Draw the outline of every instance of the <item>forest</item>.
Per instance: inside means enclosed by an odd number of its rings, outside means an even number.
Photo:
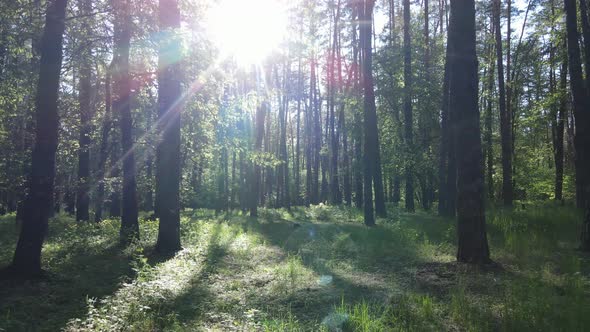
[[[0,2],[0,331],[589,331],[590,322],[590,0],[13,0]]]

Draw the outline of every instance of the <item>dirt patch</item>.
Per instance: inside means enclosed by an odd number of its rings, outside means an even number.
[[[416,270],[414,279],[420,289],[421,288],[431,293],[442,294],[447,293],[449,289],[456,284],[457,279],[457,275],[460,269],[458,263],[452,262],[445,263],[435,262],[421,265]]]

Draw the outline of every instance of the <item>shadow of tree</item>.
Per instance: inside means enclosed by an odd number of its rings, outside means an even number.
[[[129,265],[131,258],[122,253],[123,247],[118,244],[113,244],[103,250],[92,253],[81,251],[69,251],[70,248],[63,248],[56,254],[66,257],[57,269],[50,268],[50,279],[38,281],[23,281],[5,280],[0,282],[0,316],[4,317],[0,322],[0,328],[9,331],[54,331],[61,330],[72,317],[82,316],[87,312],[87,298],[100,298],[116,291],[122,281],[131,276],[133,272]]]
[[[193,276],[189,281],[183,292],[179,295],[160,304],[157,309],[159,316],[167,316],[172,315],[179,323],[197,322],[203,319],[203,315],[213,308],[216,294],[212,293],[209,287],[210,280],[216,273],[223,259],[228,253],[228,248],[236,235],[234,231],[225,242],[221,242],[222,223],[216,222],[214,225],[207,243],[207,248],[204,254],[202,265],[198,273]],[[165,329],[165,326],[160,327]]]

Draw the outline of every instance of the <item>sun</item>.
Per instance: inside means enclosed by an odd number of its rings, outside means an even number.
[[[286,7],[278,0],[220,0],[210,8],[205,20],[207,31],[220,51],[222,57],[233,57],[239,65],[246,66],[261,63],[268,55],[274,51],[285,38],[287,27],[287,20]]]

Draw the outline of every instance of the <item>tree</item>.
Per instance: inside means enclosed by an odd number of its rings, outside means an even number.
[[[62,61],[62,47],[67,0],[53,0],[48,3],[44,32],[41,40],[40,51],[41,56],[37,89],[35,103],[35,119],[37,124],[35,128],[35,141],[32,154],[31,171],[28,194],[26,198],[21,230],[11,268],[14,273],[30,277],[41,274],[41,251],[48,226],[48,220],[52,210],[55,170],[55,159],[58,140],[58,96],[60,76]]]
[[[585,214],[581,235],[581,247],[583,250],[590,251],[590,147],[590,115],[588,115],[588,99],[589,97],[582,78],[580,51],[578,41],[576,0],[564,0],[564,6],[566,17],[567,42],[570,83],[573,99],[573,110],[575,118],[575,134],[574,138],[575,156],[576,182],[576,192],[579,207],[585,209]]]
[[[452,34],[448,38],[448,42],[453,44],[450,60],[452,70],[450,84],[450,107],[455,116],[457,129],[454,133],[454,143],[457,156],[457,203],[458,247],[457,260],[461,262],[474,263],[486,263],[490,262],[486,231],[484,203],[484,179],[482,165],[482,154],[479,121],[478,94],[478,68],[475,38],[475,0],[464,1],[451,0],[451,27]]]
[[[180,79],[180,57],[181,47],[177,29],[180,29],[180,12],[177,0],[159,0],[159,15],[160,31],[162,35],[159,48],[158,83],[158,102],[159,106],[158,123],[158,132],[161,137],[157,148],[156,193],[159,222],[159,229],[156,250],[163,253],[177,252],[181,248],[180,239],[180,146],[180,115],[182,108],[182,101]]]
[[[263,101],[262,104],[257,107],[255,118],[255,129],[256,133],[254,150],[255,156],[252,178],[251,184],[252,184],[249,197],[250,201],[250,217],[258,217],[257,209],[259,193],[261,189],[260,183],[261,181],[261,168],[260,161],[258,157],[262,151],[262,145],[264,137],[264,125],[267,105],[267,101]]]
[[[455,127],[452,121],[450,105],[449,106],[450,92],[450,83],[452,71],[452,62],[451,56],[452,52],[450,38],[453,34],[454,25],[449,25],[448,30],[448,34],[449,38],[447,40],[443,82],[443,86],[441,106],[441,137],[439,167],[439,202],[438,211],[439,215],[444,216],[451,217],[455,216],[456,208],[456,160],[455,149],[453,141]]]
[[[503,52],[500,21],[501,5],[501,0],[494,0],[494,24],[496,43],[498,82],[500,117],[501,147],[503,179],[502,177],[502,198],[505,206],[512,206],[513,196],[512,171],[512,128],[510,110],[507,106],[507,100],[504,76]]]
[[[131,36],[130,18],[129,4],[128,0],[115,0],[114,6],[116,14],[114,28],[115,55],[114,86],[115,96],[113,100],[113,107],[114,111],[119,117],[119,122],[121,133],[121,144],[123,151],[122,161],[123,169],[122,202],[121,227],[120,232],[121,240],[126,242],[139,237],[138,210],[136,188],[134,148],[132,133],[131,107],[130,103],[131,97],[131,91],[129,71],[129,56]]]
[[[104,117],[101,130],[101,137],[99,153],[99,157],[97,177],[98,184],[97,195],[95,202],[95,222],[100,222],[102,219],[102,214],[104,202],[105,184],[105,177],[107,173],[105,169],[108,156],[108,150],[109,144],[108,140],[112,125],[111,102],[111,85],[112,75],[111,73],[114,63],[111,63],[106,70],[105,85],[105,108]]]
[[[362,68],[363,74],[362,78],[364,97],[364,183],[364,220],[366,225],[373,226],[375,223],[373,212],[373,189],[375,193],[375,210],[378,216],[386,216],[383,193],[383,187],[380,156],[374,88],[372,68],[371,26],[374,4],[374,0],[366,0],[364,7],[364,19],[360,25],[360,33],[362,53]]]
[[[331,177],[330,182],[330,191],[331,203],[337,205],[342,204],[342,195],[340,187],[338,163],[339,151],[339,132],[336,132],[335,125],[336,119],[335,110],[336,102],[335,98],[336,92],[336,84],[340,89],[341,85],[341,75],[336,80],[335,70],[336,62],[338,62],[338,67],[340,68],[339,47],[338,43],[340,31],[339,29],[340,9],[340,0],[338,0],[336,7],[336,11],[333,17],[334,24],[333,29],[332,43],[329,62],[329,76],[328,80],[330,97],[329,103],[330,121],[329,125],[331,146],[330,149],[331,153],[330,168]],[[339,69],[339,75],[341,72]]]
[[[559,98],[559,104],[553,115],[552,122],[552,135],[554,152],[555,174],[554,195],[556,200],[563,200],[563,187],[564,165],[564,135],[565,121],[567,106],[567,65],[568,67],[567,57],[564,57],[562,64],[560,75]]]
[[[76,196],[76,221],[89,221],[89,205],[90,201],[89,197],[90,185],[90,145],[91,141],[90,137],[91,125],[91,77],[92,71],[91,67],[92,45],[90,41],[83,42],[80,52],[80,66],[79,71],[80,75],[79,86],[79,102],[80,124],[79,136],[78,167],[78,186]],[[92,10],[92,6],[90,0],[80,0],[78,5],[80,9],[80,15],[83,16],[81,29],[82,33],[84,39],[89,40],[91,30],[89,18],[84,16],[89,16]]]
[[[406,183],[405,190],[405,206],[407,211],[414,212],[414,189],[413,168],[413,164],[411,160],[413,151],[413,127],[412,104],[412,82],[411,37],[410,32],[411,28],[410,21],[410,5],[409,0],[403,0],[404,18],[404,43],[403,47],[404,57],[404,104],[403,108],[404,112],[404,119],[405,147],[408,151],[408,155],[406,158],[405,179]]]

